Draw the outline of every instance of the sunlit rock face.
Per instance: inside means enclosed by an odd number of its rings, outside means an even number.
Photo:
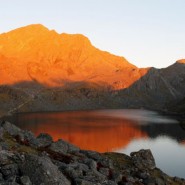
[[[135,66],[129,63],[125,58],[113,55],[107,52],[99,50],[92,45],[88,38],[80,34],[67,34],[65,33],[59,34],[53,30],[49,30],[43,26],[38,24],[34,25],[31,25],[14,30],[0,35],[0,65],[1,79],[0,84],[11,84],[18,83],[22,81],[36,81],[42,84],[52,86],[61,86],[67,83],[72,82],[80,81],[93,82],[110,85],[116,89],[125,88],[129,86],[146,73],[148,69],[139,69]]]
[[[181,59],[176,61],[178,62],[176,63],[180,63],[185,64],[185,59]]]

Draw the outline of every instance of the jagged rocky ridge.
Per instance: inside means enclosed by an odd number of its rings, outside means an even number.
[[[52,139],[48,134],[41,133],[37,138],[31,132],[22,130],[8,122],[2,121],[0,124],[0,184],[5,185],[16,185],[20,184],[25,185],[60,185],[129,185],[166,185],[164,184],[173,185],[181,185],[185,184],[185,180],[177,177],[171,178],[155,166],[155,161],[150,150],[142,150],[132,153],[128,156],[124,154],[114,153],[100,153],[93,151],[89,151],[83,150],[61,139],[55,142]]]

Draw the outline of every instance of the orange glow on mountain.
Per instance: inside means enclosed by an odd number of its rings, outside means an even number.
[[[47,133],[51,135],[55,141],[61,138],[80,147],[82,149],[95,150],[101,152],[113,151],[117,149],[120,149],[125,147],[134,139],[147,137],[147,134],[140,130],[135,124],[128,120],[120,119],[115,120],[108,117],[104,119],[100,119],[95,115],[91,113],[87,113],[87,117],[82,113],[78,112],[78,114],[71,112],[61,113],[63,114],[54,113],[46,115],[45,121],[43,118],[43,114],[35,113],[37,114],[31,114],[29,118],[29,115],[23,116],[21,118],[18,122],[22,122],[24,118],[26,121],[26,128],[30,130],[37,135],[41,133]],[[29,124],[29,120],[34,118],[36,120],[38,120],[39,124],[35,123],[34,125],[33,123]],[[91,115],[91,119],[89,119],[88,115]],[[24,129],[24,124],[20,127]],[[43,121],[39,123],[39,119]]]
[[[185,59],[180,59],[182,60],[178,60],[177,63],[185,64]]]
[[[42,84],[53,86],[62,86],[70,82],[80,82],[78,81],[93,82],[100,84],[105,83],[117,89],[125,88],[129,86],[140,78],[145,75],[148,69],[140,69],[128,62],[125,58],[113,55],[107,52],[98,49],[91,45],[91,43],[88,38],[80,34],[59,34],[53,30],[49,30],[43,26],[38,24],[39,25],[31,25],[14,30],[0,35],[0,67],[1,79],[0,84],[13,84],[25,81],[36,81]]]

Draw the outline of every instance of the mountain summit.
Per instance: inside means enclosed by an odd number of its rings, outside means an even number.
[[[0,35],[0,67],[1,79],[0,84],[13,84],[25,81],[35,81],[48,86],[62,86],[69,82],[94,82],[100,84],[106,84],[116,89],[126,88],[136,81],[146,73],[149,69],[139,69],[135,66],[129,63],[125,58],[113,55],[107,52],[99,50],[92,45],[88,38],[80,34],[68,34],[64,33],[60,34],[53,30],[50,30],[39,24],[35,24],[22,27]]]

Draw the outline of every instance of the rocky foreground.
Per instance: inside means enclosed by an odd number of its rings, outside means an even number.
[[[16,185],[20,184],[25,185],[102,185],[178,185],[185,185],[185,180],[175,177],[171,178],[155,166],[155,161],[150,150],[142,150],[132,153],[128,156],[124,154],[112,153],[107,153],[101,154],[97,152],[93,151],[82,150],[77,147],[62,140],[55,142],[52,139],[48,134],[41,134],[36,138],[31,132],[22,130],[9,122],[2,121],[0,124],[0,185]]]

